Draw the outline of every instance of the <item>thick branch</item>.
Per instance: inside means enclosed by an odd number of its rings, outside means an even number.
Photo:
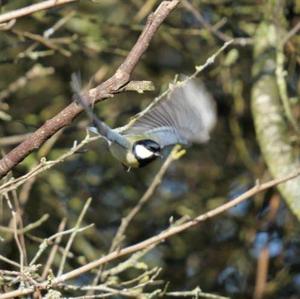
[[[136,43],[129,53],[126,59],[120,66],[112,77],[95,88],[88,91],[86,98],[89,104],[107,98],[120,91],[120,88],[127,84],[129,81],[132,73],[139,60],[148,47],[151,40],[163,21],[176,6],[179,2],[179,0],[173,0],[171,1],[163,1],[152,15],[149,16],[147,23]],[[49,138],[60,129],[70,124],[77,115],[82,111],[82,107],[73,102],[55,116],[49,120],[30,136],[6,155],[0,161],[0,177],[2,177],[6,174],[34,150],[38,148]]]

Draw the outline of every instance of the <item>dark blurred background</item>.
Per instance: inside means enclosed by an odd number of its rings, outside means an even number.
[[[100,118],[113,127],[126,124],[129,118],[146,106],[153,98],[161,93],[177,73],[192,74],[196,65],[201,65],[231,37],[240,38],[217,58],[215,62],[199,75],[216,100],[218,109],[218,123],[208,144],[190,146],[185,156],[173,163],[153,197],[129,226],[124,245],[132,244],[158,233],[169,225],[169,217],[195,216],[224,203],[242,193],[255,184],[256,179],[267,180],[271,178],[266,168],[256,141],[250,108],[250,94],[253,81],[251,74],[253,43],[253,34],[264,17],[263,10],[264,1],[254,0],[231,1],[227,0],[189,1],[196,14],[189,5],[181,4],[169,16],[156,34],[133,74],[133,80],[153,80],[156,90],[142,94],[131,92],[122,93],[95,106],[95,111]],[[2,153],[8,152],[14,145],[3,142],[7,136],[22,135],[33,131],[71,102],[70,78],[72,73],[80,70],[84,85],[91,87],[109,77],[123,61],[139,35],[149,13],[160,1],[132,0],[128,1],[105,0],[101,1],[84,1],[44,11],[19,19],[11,29],[0,32],[0,91],[7,90],[8,86],[39,64],[38,75],[27,80],[25,86],[0,97],[0,144]],[[160,278],[169,283],[169,290],[189,290],[199,286],[204,291],[234,298],[253,298],[259,272],[258,265],[268,263],[264,298],[300,298],[300,243],[298,222],[283,202],[276,189],[269,189],[231,210],[168,240],[151,251],[143,258],[148,265],[163,267]],[[112,158],[103,142],[94,142],[66,161],[40,175],[32,182],[22,204],[24,224],[35,221],[46,213],[50,214],[49,220],[26,236],[28,255],[33,256],[39,245],[31,235],[45,238],[55,233],[62,218],[67,216],[69,228],[74,224],[87,198],[92,196],[93,200],[83,224],[95,223],[95,227],[85,232],[75,240],[72,251],[77,258],[68,259],[67,270],[97,258],[107,252],[122,217],[126,215],[143,194],[161,166],[161,160],[146,167],[126,173],[117,161]],[[88,121],[83,113],[75,122],[58,136],[49,151],[45,147],[27,157],[13,172],[14,177],[22,175],[38,163],[39,159],[47,153],[47,159],[54,159],[72,147],[73,141],[83,139]],[[286,49],[287,82],[290,94],[295,97],[299,91],[299,35],[291,39],[291,47]],[[34,35],[42,35],[61,19],[66,21],[52,36],[55,48],[49,48],[23,32],[29,32]],[[290,29],[299,21],[300,6],[298,1],[286,1],[286,18]],[[0,243],[0,253],[12,259],[19,259],[12,235],[5,235],[5,240]],[[14,1],[0,2],[2,13],[28,5],[33,1]],[[10,215],[3,206],[0,217],[1,225],[9,225]],[[121,274],[128,278],[133,274],[129,271]],[[17,191],[26,193],[25,185]]]

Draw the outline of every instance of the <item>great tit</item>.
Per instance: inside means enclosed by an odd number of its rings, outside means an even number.
[[[103,122],[98,119],[96,126],[90,128],[91,131],[102,136],[107,142],[111,153],[117,159],[128,169],[142,167],[153,161],[162,155],[162,150],[166,147],[177,144],[187,145],[193,142],[199,143],[203,143],[209,140],[209,135],[216,122],[216,111],[215,102],[202,83],[189,78],[177,83],[171,87],[171,92],[140,117],[130,126],[123,131],[122,128],[112,129]]]

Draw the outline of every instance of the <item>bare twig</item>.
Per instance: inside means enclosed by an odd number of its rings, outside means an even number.
[[[62,235],[59,235],[55,238],[54,245],[51,250],[41,276],[42,280],[46,278],[50,268],[56,255],[58,248],[60,242],[62,238]],[[65,227],[67,220],[65,217],[61,222],[58,228],[58,233],[63,231]]]
[[[41,217],[41,218],[36,221],[29,224],[23,228],[17,230],[17,234],[25,234],[25,233],[30,231],[38,227],[44,223],[49,217],[49,214],[46,214]],[[2,226],[0,226],[0,232],[11,233],[15,233],[15,231],[13,228]]]
[[[66,23],[74,16],[76,12],[74,11],[72,11],[68,13],[67,12],[66,16],[65,16],[60,19],[51,27],[44,31],[43,35],[45,38],[49,38],[52,35],[60,28]]]
[[[8,22],[8,21],[12,20],[28,15],[32,14],[39,11],[48,9],[54,7],[60,6],[66,4],[77,1],[78,0],[47,0],[49,1],[44,1],[39,3],[33,4],[29,6],[9,12],[0,15],[0,23]]]
[[[161,182],[162,178],[173,161],[179,159],[185,152],[184,150],[180,150],[180,146],[175,146],[164,163],[161,167],[159,171],[155,176],[152,182],[144,194],[140,199],[136,205],[131,210],[126,217],[123,218],[115,236],[113,240],[110,248],[109,253],[117,249],[125,237],[125,232],[127,228],[133,219],[139,212],[142,208],[150,199],[154,192]],[[93,285],[97,285],[100,278],[102,274],[103,269],[100,267],[93,281]]]
[[[137,252],[132,255],[127,259],[123,262],[117,263],[119,264],[114,267],[104,271],[103,272],[101,276],[103,279],[104,280],[109,276],[114,276],[121,273],[137,264],[137,261],[140,259],[151,250],[154,246],[151,246],[143,250]]]
[[[41,159],[41,162],[30,171],[26,174],[16,179],[12,179],[8,181],[0,186],[0,194],[4,194],[17,188],[21,185],[23,184],[30,179],[31,179],[46,170],[51,168],[59,163],[63,162],[64,161],[71,156],[88,143],[98,139],[100,138],[97,136],[91,137],[88,132],[86,136],[78,145],[75,141],[73,147],[68,151],[57,159],[48,161],[44,158]]]
[[[23,141],[27,138],[31,136],[31,133],[27,133],[23,134],[20,134],[11,136],[3,137],[0,138],[0,146],[14,145],[19,143]],[[1,93],[0,96],[1,98]]]
[[[123,218],[111,246],[110,252],[116,250],[119,246],[124,237],[125,232],[129,224],[142,208],[149,200],[161,182],[162,178],[173,161],[179,159],[185,152],[184,150],[180,150],[180,146],[175,146],[162,166],[159,171],[155,176],[151,184],[146,191],[139,201],[126,217]]]
[[[154,13],[149,16],[147,23],[136,43],[131,50],[123,63],[119,67],[113,76],[95,88],[89,90],[86,96],[88,105],[92,104],[97,101],[110,97],[117,92],[130,81],[131,75],[141,57],[147,49],[151,40],[161,24],[169,14],[178,4],[180,0],[174,0],[170,1],[162,1]],[[34,150],[38,148],[50,137],[61,128],[70,124],[73,120],[82,110],[82,106],[73,102],[43,125],[28,138],[2,158],[0,161],[0,177],[4,176],[9,171]],[[49,1],[54,2],[60,3],[64,1]],[[12,18],[11,16],[8,20]]]
[[[39,250],[31,261],[29,265],[31,266],[35,264],[42,254],[46,249],[52,240],[56,239],[59,236],[61,236],[73,233],[75,231],[77,231],[77,233],[84,231],[94,226],[95,225],[91,224],[89,225],[88,225],[78,229],[74,228],[60,232],[58,232],[50,237],[43,240],[39,247]]]
[[[20,264],[12,260],[7,258],[7,257],[2,256],[4,255],[0,255],[0,260],[1,260],[9,264],[18,268],[20,268]]]
[[[80,228],[83,218],[85,215],[90,205],[92,199],[90,198],[88,198],[81,212],[75,225],[74,230],[71,234],[68,241],[64,251],[57,275],[58,277],[62,275],[65,264],[67,257],[74,240],[77,233]]]
[[[96,286],[92,287],[88,286],[79,287],[75,285],[63,285],[63,288],[71,290],[91,291],[90,290],[103,292],[102,293],[93,295],[88,295],[73,297],[67,297],[70,299],[79,299],[100,298],[104,298],[118,295],[124,297],[136,298],[138,296],[138,292],[135,291],[127,288],[123,290],[116,289],[109,286],[103,285]]]
[[[71,52],[59,46],[54,42],[50,39],[40,35],[29,32],[13,29],[11,32],[15,33],[17,35],[34,41],[45,46],[46,47],[52,50],[57,51],[62,55],[66,57],[70,57],[71,56]]]
[[[260,299],[264,298],[264,295],[266,287],[267,281],[270,256],[268,244],[266,244],[261,251],[258,258],[258,262],[256,274],[255,290],[254,291],[253,299]]]
[[[266,294],[268,275],[270,262],[270,254],[269,250],[270,240],[268,240],[260,251],[257,259],[257,263],[256,276],[254,290],[253,299],[260,299],[264,298],[265,292]],[[268,204],[269,206],[268,213],[264,218],[266,219],[262,225],[264,227],[270,227],[276,220],[276,218],[281,202],[279,193],[275,193],[271,198]]]
[[[145,271],[140,275],[128,281],[116,284],[112,283],[108,285],[104,284],[95,286],[85,285],[80,286],[76,285],[72,285],[63,283],[58,286],[59,288],[75,290],[76,291],[87,291],[92,293],[87,295],[78,297],[70,297],[73,298],[91,298],[95,295],[95,298],[100,298],[107,297],[110,295],[118,295],[116,294],[122,295],[126,297],[132,297],[136,298],[143,294],[144,295],[143,289],[147,286],[157,284],[162,282],[156,280],[161,271],[161,268],[155,267],[155,268]],[[97,294],[93,295],[94,292],[97,292]],[[112,288],[115,286],[117,289]],[[144,297],[148,298],[147,296]]]
[[[24,266],[28,265],[27,264],[27,250],[25,242],[24,233],[24,225],[22,217],[23,213],[23,211],[20,205],[18,196],[16,190],[13,190],[12,195],[14,205],[15,209],[17,224],[16,228],[16,232],[14,232],[19,235],[19,237],[20,243],[24,257]],[[18,234],[18,232],[17,226],[19,226],[20,230],[20,233]]]
[[[143,271],[143,273],[129,280],[117,283],[116,285],[120,285],[118,286],[123,287],[125,286],[128,287],[133,284],[133,288],[137,288],[141,286],[141,282],[139,285],[134,285],[138,282],[144,281],[146,284],[152,281],[153,282],[158,276],[162,269],[162,268],[157,267],[151,268],[153,269]],[[149,278],[150,276],[150,280]]]
[[[186,297],[198,298],[217,299],[229,299],[229,297],[225,297],[213,294],[201,292],[203,291],[198,287],[196,287],[196,288],[190,291],[186,291],[170,292],[166,292],[166,296],[175,297],[188,298]]]
[[[119,250],[117,250],[107,255],[87,264],[53,279],[52,285],[56,285],[71,279],[109,262],[116,259],[144,249],[154,244],[158,244],[175,235],[199,224],[199,223],[216,216],[222,213],[259,193],[277,185],[293,179],[300,175],[300,168],[294,173],[284,177],[278,178],[262,184],[257,183],[255,186],[236,198],[208,212],[200,215],[193,219],[179,225],[173,226],[159,234],[138,243]],[[13,291],[0,295],[0,299],[5,299],[30,294],[34,292],[35,287],[30,287]],[[48,286],[48,282],[44,282],[39,285],[39,288],[45,288]]]
[[[24,271],[24,253],[22,245],[18,235],[18,222],[16,212],[9,198],[8,199],[8,195],[4,196],[6,197],[7,203],[11,212],[13,221],[14,231],[14,236],[19,252],[20,260],[19,265],[20,263],[20,272],[23,273]]]

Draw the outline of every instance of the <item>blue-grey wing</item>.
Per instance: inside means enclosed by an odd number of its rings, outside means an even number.
[[[190,80],[185,80],[176,85],[166,98],[162,100],[137,120],[133,125],[122,133],[126,135],[139,135],[143,134],[151,136],[161,144],[161,146],[165,146],[179,143],[182,144],[193,142],[203,143],[209,140],[209,135],[216,122],[216,112],[215,103],[211,96],[207,91],[202,83],[198,82],[194,79]]]
[[[158,127],[160,128],[155,128],[147,131],[143,134],[140,134],[146,139],[150,139],[155,141],[160,144],[161,147],[163,148],[170,145],[181,144],[188,145],[189,141],[178,133],[174,128],[168,127]],[[133,136],[131,135],[127,135],[129,138]]]

